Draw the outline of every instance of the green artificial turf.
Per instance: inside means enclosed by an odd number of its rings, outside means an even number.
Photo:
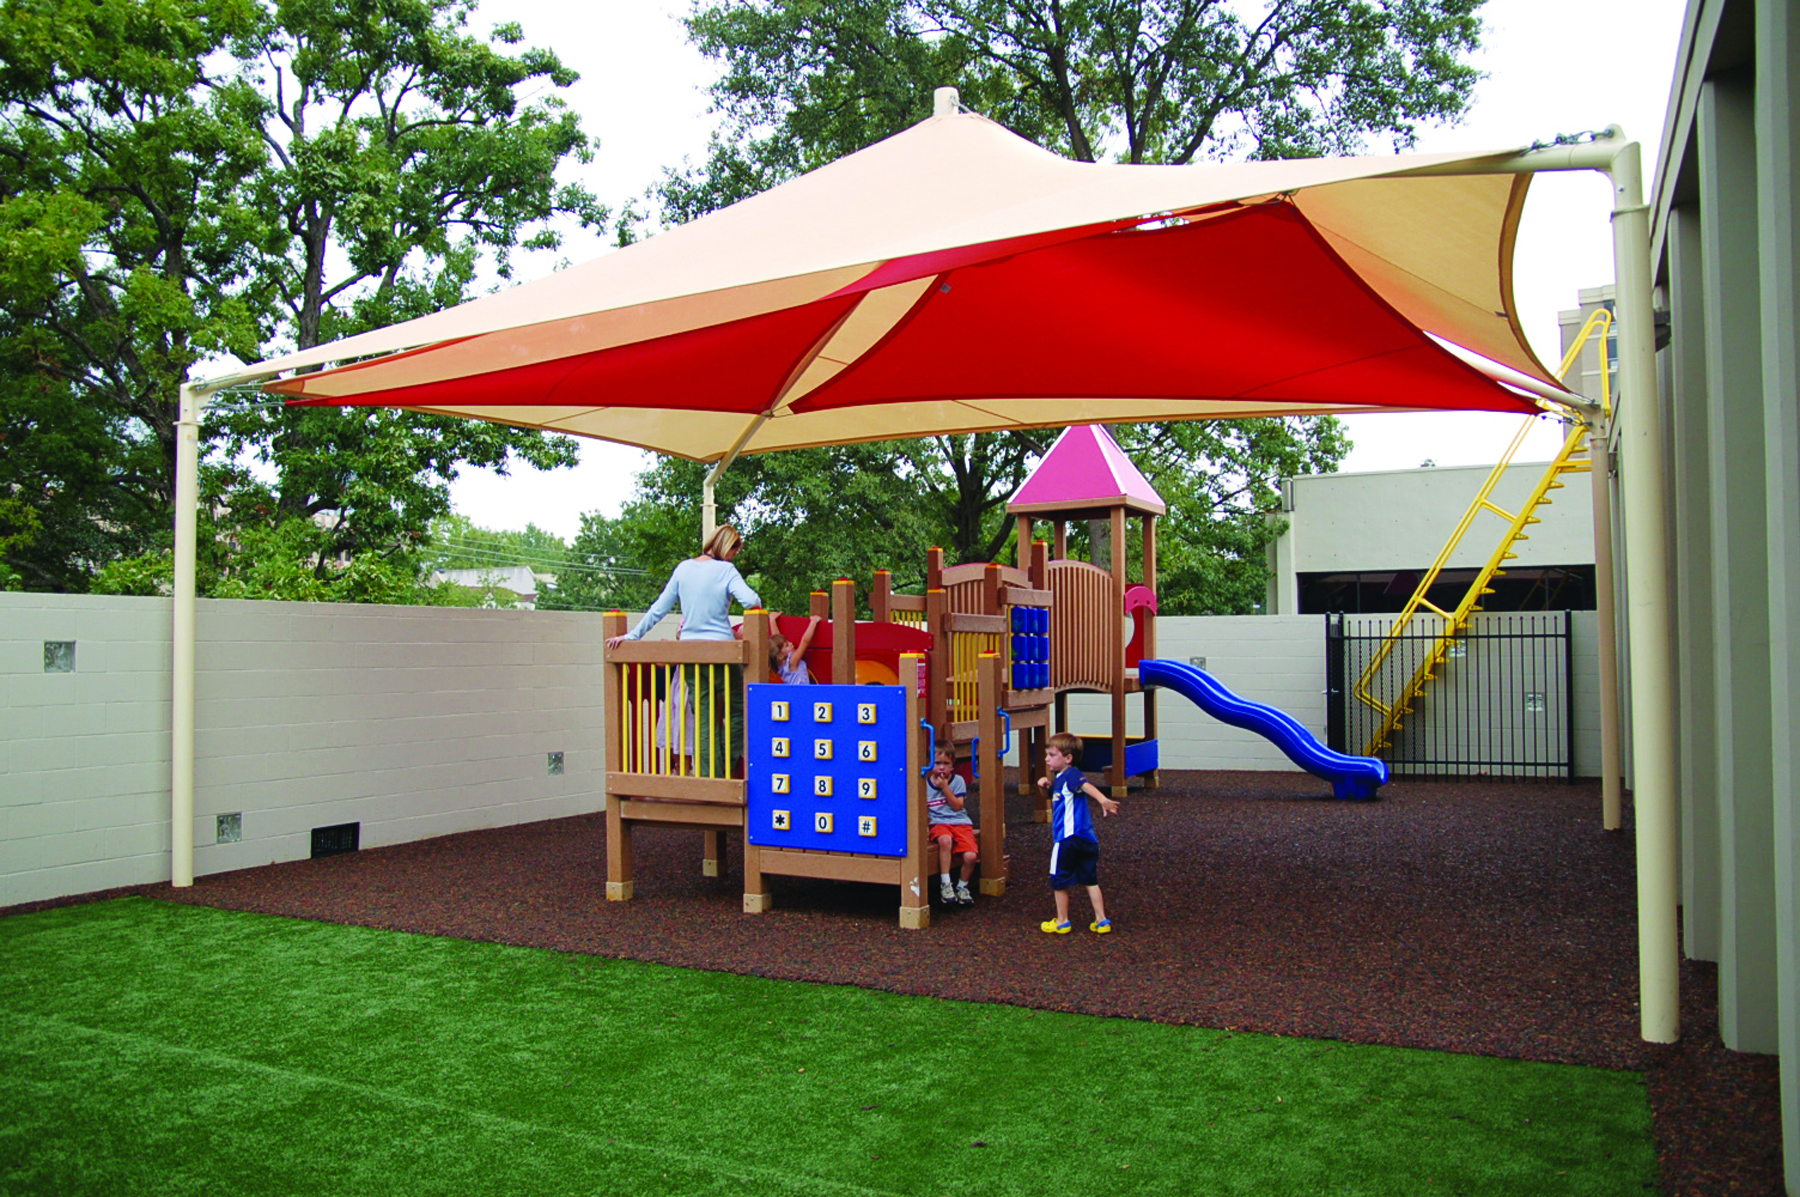
[[[11,1194],[858,1194],[1642,1194],[1656,1177],[1644,1087],[1638,1074],[1168,1026],[752,978],[129,899],[0,919],[0,1192]]]

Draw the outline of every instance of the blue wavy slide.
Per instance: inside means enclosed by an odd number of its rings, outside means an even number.
[[[1240,698],[1207,673],[1195,667],[1170,660],[1145,659],[1138,664],[1140,682],[1144,685],[1170,688],[1222,722],[1257,733],[1273,742],[1299,767],[1330,782],[1338,799],[1371,800],[1390,777],[1386,763],[1376,758],[1346,755],[1325,747],[1299,722],[1278,708]]]

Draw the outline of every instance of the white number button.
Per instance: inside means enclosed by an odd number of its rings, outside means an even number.
[[[834,826],[834,818],[831,812],[816,812],[815,817],[815,830],[822,834],[829,834],[833,832]]]
[[[857,719],[859,724],[871,725],[877,722],[876,714],[877,710],[876,704],[870,703],[859,703],[857,707]]]
[[[829,723],[832,719],[832,704],[828,702],[814,702],[813,707],[813,717],[815,722],[822,723]]]
[[[814,744],[814,759],[825,761],[833,760],[833,742],[829,739],[815,739]]]
[[[860,816],[858,820],[858,835],[864,837],[875,837],[877,833],[877,820],[875,816]]]
[[[790,774],[773,774],[771,778],[772,784],[772,794],[790,794]]]
[[[776,737],[772,739],[771,748],[772,755],[777,758],[787,758],[790,754],[790,740],[785,737]]]
[[[789,810],[772,810],[772,826],[774,831],[786,831],[791,829],[791,818]]]
[[[858,759],[863,762],[874,762],[877,758],[877,746],[875,741],[858,741]]]
[[[833,795],[833,779],[828,776],[815,777],[814,792],[816,796],[829,797]]]
[[[776,701],[771,703],[771,720],[776,721],[788,721],[790,717],[790,704],[786,701]]]
[[[877,795],[877,786],[876,779],[870,778],[860,778],[858,782],[858,797],[864,799],[874,799]]]

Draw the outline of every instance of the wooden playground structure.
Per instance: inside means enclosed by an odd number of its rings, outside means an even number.
[[[1083,767],[1123,797],[1130,776],[1157,784],[1155,692],[1138,685],[1137,663],[1155,654],[1155,521],[1165,508],[1139,475],[1116,477],[1122,457],[1102,428],[1070,429],[1008,504],[1018,523],[1019,562],[946,565],[938,548],[927,554],[923,594],[896,594],[888,570],[877,571],[869,597],[872,620],[856,620],[856,583],[844,578],[813,594],[810,615],[822,618],[805,658],[817,686],[772,686],[767,613],[747,611],[740,641],[628,641],[606,652],[608,899],[633,897],[632,835],[641,824],[701,829],[704,873],[719,875],[726,833],[743,837],[744,911],[755,914],[772,908],[766,877],[784,875],[898,885],[902,927],[929,926],[928,879],[935,870],[922,777],[939,745],[967,764],[979,830],[981,894],[1000,897],[1008,880],[1003,759],[1014,731],[1020,734],[1019,792],[1030,793],[1050,732],[1068,730],[1068,695],[1093,692],[1110,696],[1111,732],[1088,738]],[[1111,568],[1066,558],[1069,524],[1105,520]],[[1111,447],[1114,470],[1068,469],[1064,444],[1076,434]],[[1127,518],[1141,520],[1141,579],[1127,577]],[[1128,698],[1142,702],[1142,737],[1127,736]],[[797,642],[809,617],[781,616],[782,633]],[[605,616],[604,637],[623,634],[627,617],[616,611]],[[1040,796],[1035,817],[1048,821],[1048,798]],[[876,852],[850,837],[851,820]],[[810,801],[811,824],[797,809]],[[1032,539],[1047,524],[1049,540]]]

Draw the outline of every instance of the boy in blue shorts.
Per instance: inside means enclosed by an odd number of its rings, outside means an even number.
[[[1050,736],[1045,758],[1049,775],[1039,779],[1038,786],[1051,791],[1054,800],[1052,822],[1054,839],[1050,867],[1056,919],[1040,923],[1042,932],[1067,935],[1070,931],[1068,890],[1079,884],[1086,888],[1095,916],[1088,929],[1099,934],[1111,933],[1112,925],[1105,912],[1097,875],[1099,847],[1088,802],[1090,798],[1099,804],[1105,817],[1118,813],[1119,804],[1085,779],[1075,764],[1083,750],[1080,738],[1066,732]]]

